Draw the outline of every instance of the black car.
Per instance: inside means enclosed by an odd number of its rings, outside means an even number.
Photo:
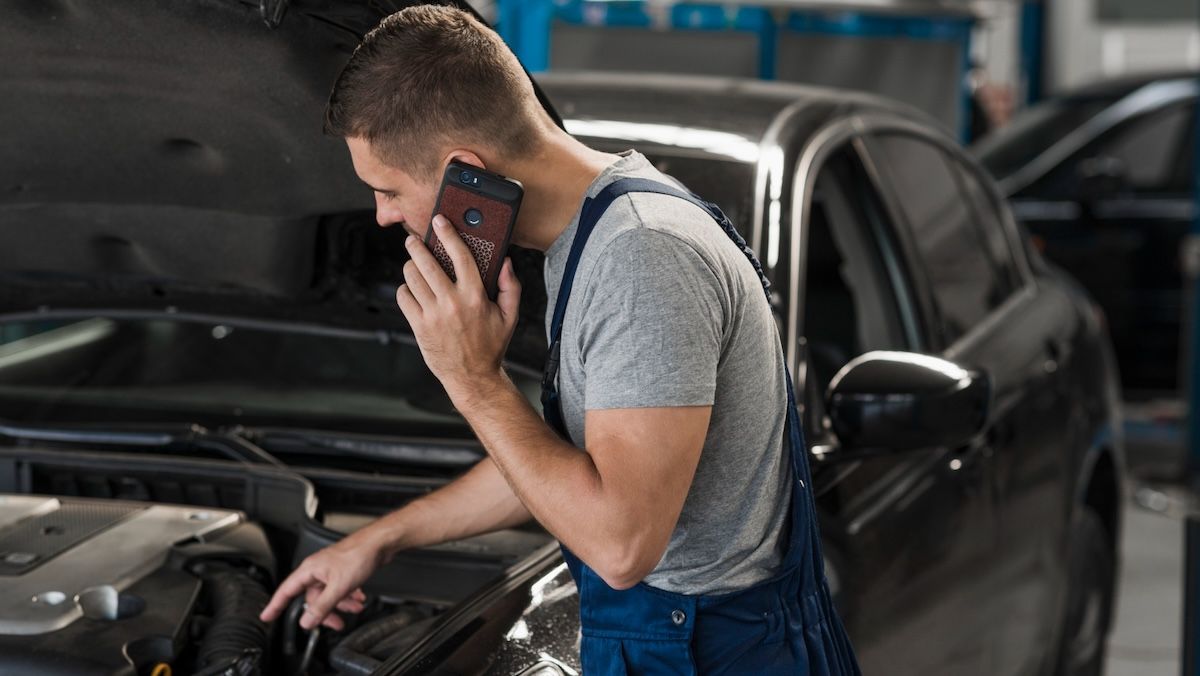
[[[555,544],[537,525],[399,554],[369,581],[369,607],[341,633],[299,631],[300,598],[272,629],[255,621],[270,588],[308,554],[465,471],[484,453],[423,363],[392,297],[405,259],[401,232],[375,226],[369,190],[356,185],[343,143],[318,135],[329,85],[362,34],[396,5],[336,1],[167,3],[122,0],[87,6],[0,1],[5,161],[0,174],[0,471],[0,672],[130,674],[196,673],[568,674],[577,672],[578,598]],[[1075,284],[1030,253],[992,181],[927,117],[875,97],[799,86],[705,79],[574,74],[537,78],[570,132],[603,149],[636,148],[726,211],[759,253],[773,286],[781,337],[801,392],[830,579],[866,674],[1098,674],[1112,606],[1124,471],[1115,368],[1099,313]],[[518,255],[525,316],[508,356],[510,373],[535,402],[545,346],[539,256]]]
[[[1200,72],[1140,76],[1097,84],[1044,101],[1016,118],[1010,126],[981,141],[972,149],[984,166],[994,174],[1020,222],[1025,224],[1046,256],[1081,281],[1104,309],[1116,350],[1124,389],[1131,400],[1179,396],[1180,350],[1184,306],[1183,241],[1196,215],[1192,184],[1195,170],[1196,99],[1200,89]]]

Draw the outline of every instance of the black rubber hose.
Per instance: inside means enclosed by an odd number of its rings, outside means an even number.
[[[414,608],[408,607],[400,607],[392,614],[358,628],[346,636],[333,650],[330,655],[330,663],[339,673],[354,676],[370,676],[382,663],[368,654],[369,649],[395,633],[417,622],[426,618],[426,614]]]
[[[210,568],[204,575],[206,590],[212,603],[213,615],[211,624],[199,648],[197,666],[201,669],[220,663],[225,663],[251,651],[264,655],[268,652],[269,627],[258,619],[258,614],[270,598],[265,587],[251,576],[228,569],[220,570]]]
[[[299,595],[289,605],[282,618],[283,643],[282,651],[285,656],[292,657],[298,654],[297,638],[299,625],[298,623],[304,609],[305,595]]]

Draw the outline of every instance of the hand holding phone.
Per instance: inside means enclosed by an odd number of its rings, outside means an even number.
[[[498,277],[509,246],[512,232],[523,196],[523,188],[518,181],[466,164],[452,161],[445,171],[437,202],[430,220],[439,213],[446,217],[472,252],[489,299],[496,300],[498,292]],[[443,269],[452,280],[456,279],[452,261],[430,226],[424,241]]]

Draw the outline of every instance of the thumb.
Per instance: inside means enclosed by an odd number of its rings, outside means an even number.
[[[498,294],[497,301],[505,320],[506,325],[511,326],[515,325],[518,313],[521,288],[520,283],[513,269],[511,258],[506,258],[498,280]]]

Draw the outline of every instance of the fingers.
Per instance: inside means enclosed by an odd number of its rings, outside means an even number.
[[[498,279],[498,291],[497,302],[504,317],[506,327],[511,329],[516,323],[518,315],[521,289],[520,283],[513,269],[511,258],[506,258]]]
[[[419,273],[432,291],[438,296],[450,293],[454,287],[454,285],[431,252],[420,239],[409,235],[405,244],[412,261],[416,266]],[[442,234],[438,231],[440,240]]]
[[[324,623],[338,601],[347,595],[347,590],[340,589],[335,585],[324,586],[314,585],[307,590],[307,608],[300,620],[300,626],[304,629],[308,630],[320,623]]]
[[[360,590],[356,590],[355,592],[338,602],[335,607],[336,610],[345,613],[359,614],[365,609],[365,595]],[[335,631],[343,631],[346,625],[344,620],[337,612],[329,612],[320,622],[321,625]]]
[[[324,589],[322,585],[314,585],[306,590],[306,595],[305,610],[299,621],[301,628],[308,630],[319,624],[323,623],[331,608],[321,610],[318,602]]]
[[[342,631],[345,627],[345,623],[343,619],[335,613],[331,613],[322,620],[321,625],[335,631]]]
[[[308,568],[301,566],[284,580],[260,615],[260,619],[264,622],[271,622],[278,618],[292,598],[305,591],[316,580]]]
[[[343,620],[331,611],[334,606],[341,612],[358,613],[364,610],[367,597],[360,586],[350,591],[335,583],[327,585],[314,574],[314,567],[303,564],[284,580],[259,616],[263,622],[272,622],[280,617],[292,599],[302,594],[306,601],[306,611],[300,622],[303,629],[310,629],[320,621],[322,625],[339,631],[345,627]]]
[[[403,267],[404,277],[406,282],[413,296],[422,307],[427,307],[436,302],[436,298],[428,284],[413,260],[408,260]]]
[[[483,288],[482,280],[475,260],[470,250],[446,217],[439,214],[433,220],[433,226],[438,237],[453,263],[458,286],[470,292],[480,292]]]
[[[407,320],[412,324],[421,318],[423,312],[421,306],[414,296],[411,290],[407,284],[403,284],[398,287],[396,297],[397,303]]]

